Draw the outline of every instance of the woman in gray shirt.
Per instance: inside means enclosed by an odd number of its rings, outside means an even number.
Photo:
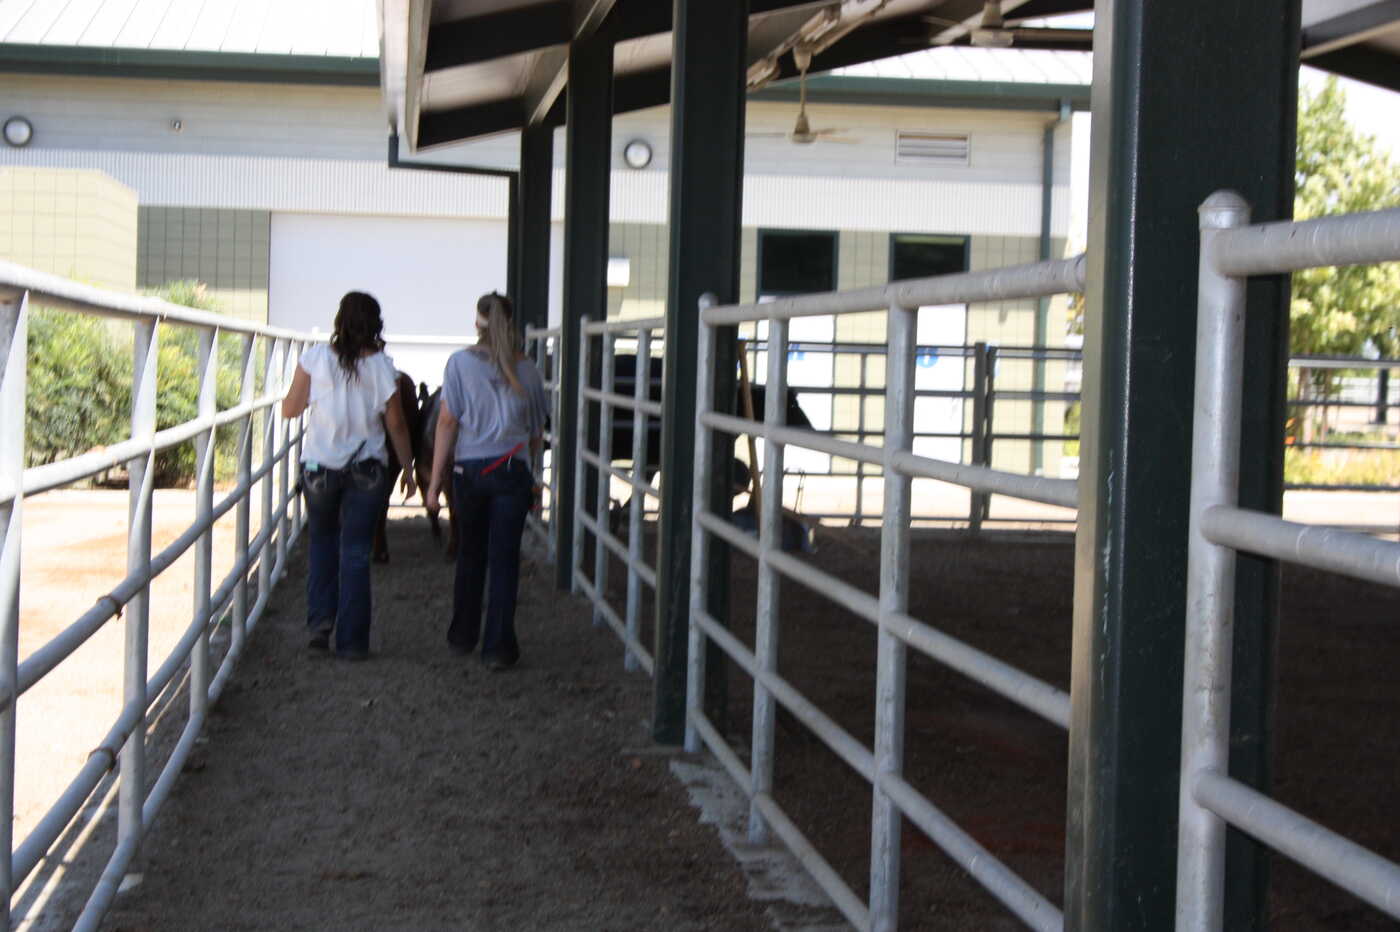
[[[425,502],[430,513],[436,516],[450,458],[452,462],[453,506],[460,518],[461,538],[457,547],[453,615],[447,634],[450,649],[469,655],[481,639],[483,663],[491,670],[504,670],[519,661],[520,651],[514,627],[520,564],[520,545],[526,518],[538,490],[533,470],[540,459],[547,407],[542,379],[535,365],[520,352],[509,298],[491,292],[477,302],[478,343],[453,354],[446,365],[438,420],[435,429],[435,455]],[[489,575],[484,637],[482,630],[482,601]]]

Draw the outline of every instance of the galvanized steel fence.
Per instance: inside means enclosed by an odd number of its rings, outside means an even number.
[[[118,778],[118,842],[74,928],[95,929],[201,732],[209,706],[222,692],[285,567],[288,551],[305,523],[291,468],[300,453],[301,425],[282,418],[277,408],[302,347],[317,338],[144,298],[111,293],[0,261],[0,512],[0,832],[11,855],[0,862],[7,926],[12,898],[110,772]],[[25,468],[25,439],[28,323],[32,304],[130,322],[134,333],[131,434],[119,443],[46,465]],[[25,499],[124,465],[129,473],[127,576],[71,625],[19,662],[20,549]],[[13,838],[17,700],[118,615],[125,619],[124,702],[109,731],[46,814],[17,847]],[[159,554],[151,554],[155,453],[192,440],[196,451],[196,518],[185,531]],[[198,404],[195,418],[157,431],[158,323],[190,328],[198,333]],[[151,582],[194,547],[193,614],[187,629],[153,675],[147,669]],[[148,790],[148,712],[160,697],[171,697],[182,684],[188,686],[189,718],[162,770]],[[241,340],[239,399],[235,407],[218,411],[219,335],[234,334]],[[216,502],[214,492],[215,432],[238,426],[236,486]],[[235,566],[215,588],[211,573],[214,524],[231,510],[236,514]],[[221,659],[212,655],[210,637],[217,628],[227,632],[228,646]],[[251,535],[254,489],[261,487],[259,531]],[[262,463],[254,465],[254,436],[261,430]]]
[[[1199,932],[1223,928],[1225,829],[1232,825],[1394,917],[1400,918],[1400,866],[1367,850],[1229,776],[1229,751],[1235,554],[1240,551],[1400,587],[1400,544],[1344,531],[1311,527],[1238,507],[1246,278],[1325,266],[1365,264],[1400,260],[1400,209],[1307,221],[1249,225],[1249,204],[1232,192],[1217,192],[1202,205],[1197,352],[1189,545],[1178,874],[1177,929]]]
[[[1002,456],[993,449],[1026,454],[1027,472],[1044,473],[1034,465],[1052,459],[1045,455],[1051,444],[1078,441],[1078,433],[1037,429],[1045,421],[1047,409],[1080,401],[1078,390],[1055,391],[1008,387],[1008,382],[1030,382],[1030,378],[1008,379],[1006,370],[1021,367],[1044,368],[1047,364],[1078,365],[1083,355],[1076,348],[1008,346],[979,342],[969,345],[918,344],[915,349],[918,371],[927,371],[926,365],[957,361],[957,382],[939,387],[914,385],[915,411],[924,403],[950,405],[943,417],[916,417],[911,437],[915,448],[949,452],[937,458],[990,467]],[[843,417],[833,412],[830,434],[856,443],[881,442],[884,423],[872,414],[871,400],[884,400],[887,345],[850,341],[827,343],[807,340],[788,342],[789,357],[831,357],[833,368],[855,369],[855,379],[825,386],[795,382],[788,387],[803,407],[844,405]],[[831,456],[824,468],[788,463],[789,474],[797,479],[798,510],[811,520],[848,520],[853,526],[882,518],[878,506],[870,507],[868,487],[879,487],[879,471],[860,461],[849,463]],[[1028,523],[1050,526],[1073,525],[1073,513],[994,514],[987,493],[970,491],[963,511],[936,510],[951,503],[935,501],[923,509],[917,495],[910,514],[916,525],[964,524],[975,530],[986,524]],[[806,482],[832,478],[851,488],[852,495],[807,490]],[[765,339],[746,340],[751,371],[758,371],[768,350]],[[1029,410],[1026,429],[1009,426],[1006,412],[1013,407]],[[802,508],[804,490],[817,506]]]
[[[644,520],[648,495],[660,501],[660,491],[647,480],[649,435],[658,431],[663,408],[652,390],[651,360],[662,348],[663,317],[637,320],[585,323],[581,329],[578,417],[579,437],[572,562],[573,588],[591,601],[595,625],[606,622],[625,644],[624,663],[627,670],[643,669],[649,676],[653,674],[653,656],[641,639],[642,585],[656,593],[656,553],[644,554]],[[626,540],[614,535],[611,525],[611,485],[614,478],[629,488]],[[615,555],[623,562],[627,575],[625,607],[621,615],[608,599],[609,555]],[[627,383],[616,373],[618,343],[623,341],[634,345],[631,395],[616,390]],[[630,412],[631,447],[614,460],[615,412]],[[598,379],[591,379],[590,340],[601,342]],[[593,539],[593,565],[591,577],[585,572],[586,536]],[[589,404],[598,405],[597,433],[583,429],[590,423]],[[587,500],[590,481],[593,485],[592,514]],[[625,468],[616,463],[629,462]]]
[[[715,412],[712,374],[702,365],[698,385],[696,476],[709,475],[716,461],[714,432],[755,435],[764,441],[762,507],[757,540],[708,509],[703,483],[694,490],[686,749],[708,748],[745,791],[750,801],[749,838],[758,845],[777,834],[856,928],[894,929],[898,903],[901,819],[907,817],[1025,923],[1042,931],[1062,928],[1061,912],[926,799],[902,774],[907,649],[911,647],[983,684],[1058,726],[1068,728],[1069,695],[908,615],[911,481],[917,476],[955,483],[982,494],[1001,494],[1074,509],[1078,500],[1075,481],[1039,478],[913,454],[916,310],[923,305],[1041,297],[1083,289],[1083,257],[990,271],[956,274],[849,292],[782,299],[771,303],[721,307],[703,301],[698,354],[702,360],[713,354],[716,327],[766,320],[768,341],[765,410],[761,424]],[[882,447],[783,425],[789,320],[800,317],[868,312],[887,309],[888,367]],[[781,550],[782,489],[785,447],[792,445],[879,467],[884,477],[881,552],[878,594],[855,587]],[[877,718],[874,748],[866,747],[784,679],[778,668],[779,581],[783,576],[798,582],[878,627]],[[776,706],[780,703],[874,789],[869,904],[862,902],[773,798]],[[758,561],[755,645],[745,645],[709,613],[706,568],[711,536]],[[707,639],[754,680],[750,761],[746,765],[703,711]]]
[[[557,455],[557,428],[559,421],[560,394],[559,375],[559,352],[560,328],[542,328],[526,327],[524,334],[527,354],[533,359],[542,376],[549,404],[550,420],[543,434],[542,464],[533,464],[544,488],[538,510],[532,511],[527,520],[527,527],[541,539],[548,550],[550,559],[555,559],[553,530],[554,504],[557,500],[557,471],[554,466]]]

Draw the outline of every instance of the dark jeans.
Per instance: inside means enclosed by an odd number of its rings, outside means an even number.
[[[302,486],[308,510],[309,564],[307,583],[307,625],[313,632],[334,629],[336,651],[357,653],[367,651],[371,612],[370,573],[370,552],[376,521],[391,490],[388,471],[381,462],[372,459],[355,462],[341,469],[302,469]]]
[[[447,635],[450,644],[469,650],[474,648],[481,633],[482,601],[489,571],[489,586],[481,657],[512,663],[520,657],[514,622],[519,580],[521,539],[532,496],[533,477],[523,460],[513,458],[482,475],[496,459],[460,460],[454,468],[454,508],[460,515],[461,538],[457,549],[452,622]]]

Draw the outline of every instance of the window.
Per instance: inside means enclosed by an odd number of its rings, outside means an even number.
[[[959,236],[920,234],[892,234],[890,250],[890,281],[920,278],[966,271],[968,267],[969,241],[967,237]]]
[[[836,290],[837,233],[833,232],[809,231],[760,230],[758,236],[758,294],[764,297],[826,292]]]

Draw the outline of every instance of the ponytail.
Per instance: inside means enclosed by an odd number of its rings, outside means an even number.
[[[513,321],[513,309],[509,298],[494,292],[480,297],[477,305],[478,325],[480,332],[479,344],[485,347],[488,356],[496,366],[507,383],[516,394],[524,395],[525,390],[516,372],[518,353],[518,341]]]

